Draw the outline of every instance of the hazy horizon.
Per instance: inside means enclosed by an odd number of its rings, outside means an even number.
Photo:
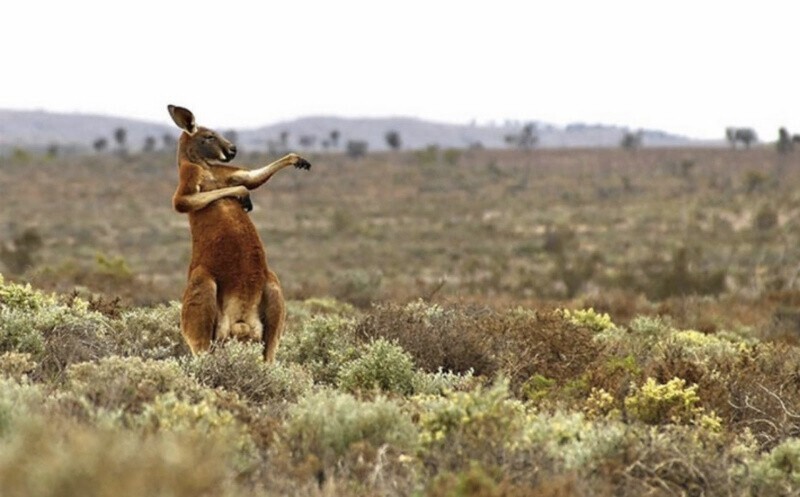
[[[108,115],[168,123],[167,103],[189,106],[201,122],[220,128],[251,128],[307,116],[368,117],[408,116],[430,121],[461,124],[532,120],[560,126],[578,122],[658,130],[698,139],[720,139],[726,126],[752,126],[764,140],[777,136],[779,125],[800,133],[800,116],[791,100],[800,78],[790,62],[793,22],[800,7],[791,2],[770,0],[741,9],[719,0],[700,3],[681,0],[661,5],[619,0],[600,3],[578,0],[538,5],[500,0],[488,6],[446,2],[427,3],[414,0],[401,4],[307,1],[256,4],[235,0],[214,8],[187,2],[162,3],[149,0],[123,6],[113,14],[98,0],[78,0],[68,3],[35,0],[7,5],[7,18],[15,20],[0,32],[0,40],[7,49],[5,67],[13,69],[0,96],[0,108]]]

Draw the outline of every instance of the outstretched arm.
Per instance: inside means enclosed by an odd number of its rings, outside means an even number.
[[[181,169],[179,185],[173,197],[173,206],[175,210],[181,213],[186,213],[202,209],[211,203],[217,200],[228,197],[236,197],[240,199],[246,198],[250,195],[247,188],[243,186],[232,186],[204,192],[199,192],[199,182],[200,176],[197,169],[193,167],[186,167]]]
[[[229,183],[233,185],[241,185],[251,190],[257,188],[262,185],[267,181],[278,171],[286,167],[293,166],[300,169],[310,169],[311,165],[308,161],[296,154],[291,153],[274,162],[261,168],[252,170],[239,170],[231,174],[229,178]]]

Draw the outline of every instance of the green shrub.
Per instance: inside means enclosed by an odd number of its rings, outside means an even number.
[[[327,465],[334,465],[356,443],[367,443],[376,448],[386,444],[398,450],[405,451],[413,450],[417,443],[417,432],[409,416],[395,403],[390,400],[380,397],[370,401],[361,401],[349,394],[328,390],[323,390],[302,399],[290,409],[287,421],[287,436],[286,441],[296,460],[303,461],[312,455]]]
[[[382,391],[404,394],[412,394],[414,381],[414,363],[410,355],[399,346],[389,342],[382,337],[367,345],[360,356],[343,366],[339,375],[339,385],[344,389],[351,392],[378,389]]]
[[[0,377],[0,437],[3,437],[7,432],[11,431],[12,426],[16,421],[26,419],[33,415],[45,400],[44,392],[37,385],[28,383],[27,381],[19,381]],[[0,448],[0,455],[2,451]]]
[[[714,430],[721,429],[720,420],[713,414],[705,416],[703,408],[697,405],[700,399],[697,393],[697,384],[687,387],[685,381],[681,378],[674,378],[665,384],[659,384],[652,378],[648,378],[642,386],[638,387],[634,385],[631,394],[625,398],[624,403],[628,415],[647,424],[660,424],[673,423],[678,424],[697,423]]]
[[[378,271],[368,271],[361,269],[355,269],[342,272],[337,274],[332,283],[331,293],[336,299],[351,303],[357,307],[363,308],[367,308],[374,302],[380,301],[382,297],[381,289],[383,277],[382,273]]]
[[[42,326],[37,311],[0,307],[0,352],[12,352],[25,353],[39,357],[44,350],[44,338],[39,330]]]
[[[145,405],[153,401],[160,395],[170,392],[180,398],[197,398],[202,387],[192,378],[187,376],[176,360],[155,361],[132,357],[127,358],[113,356],[101,359],[97,362],[89,362],[72,365],[67,370],[67,389],[72,392],[87,399],[96,407],[106,410],[135,414],[141,413]]]
[[[455,391],[464,391],[471,390],[479,384],[479,379],[474,376],[471,370],[464,373],[454,373],[445,371],[441,370],[434,373],[428,373],[421,371],[416,371],[413,380],[413,391],[418,394],[427,395],[441,395]]]
[[[607,313],[598,313],[592,308],[584,310],[571,310],[565,309],[562,311],[566,319],[577,326],[581,326],[597,332],[603,332],[616,327]]]
[[[800,439],[794,438],[785,441],[752,463],[751,470],[751,476],[753,487],[753,495],[792,495],[800,486]]]
[[[31,354],[27,353],[11,352],[0,354],[0,378],[8,378],[17,380],[21,380],[35,370],[36,364],[31,358]]]
[[[232,481],[237,472],[232,467],[230,451],[224,441],[204,434],[161,435],[157,437],[143,437],[138,433],[122,430],[98,430],[85,427],[48,424],[39,420],[31,420],[12,433],[0,451],[0,486],[4,497],[50,497],[77,495],[97,497],[148,496],[195,497],[199,495],[214,495],[222,497],[235,497]]]
[[[0,308],[6,308],[32,311],[36,311],[46,307],[56,305],[56,299],[51,295],[47,295],[40,291],[34,289],[28,284],[23,285],[10,282],[6,282],[0,273]]]
[[[248,400],[258,404],[271,400],[293,401],[308,390],[312,383],[310,376],[301,367],[291,364],[269,364],[263,360],[263,345],[233,341],[217,344],[209,353],[203,353],[187,359],[183,363],[185,369],[202,384],[210,388],[222,388],[236,393]]]
[[[298,328],[285,333],[277,353],[278,360],[297,363],[309,371],[316,382],[331,385],[335,383],[341,368],[346,362],[356,357],[356,349],[353,331],[354,321],[335,315],[324,315],[311,318],[303,322]]]
[[[244,469],[256,462],[257,454],[256,446],[248,431],[248,427],[239,421],[234,414],[220,406],[215,392],[205,391],[197,401],[187,401],[171,392],[160,395],[145,407],[136,423],[148,430],[163,432],[186,433],[214,437],[225,442],[236,459],[235,467]]]
[[[498,381],[491,388],[485,389],[480,388],[469,392],[453,392],[440,396],[421,396],[413,398],[419,415],[420,441],[426,449],[428,457],[450,469],[461,469],[470,460],[480,461],[490,465],[496,464],[519,439],[525,418],[525,411],[523,403],[510,398],[508,381]]]
[[[179,303],[173,302],[168,305],[162,305],[151,308],[135,308],[122,312],[119,318],[113,322],[114,333],[113,337],[115,353],[126,356],[137,356],[153,359],[159,359],[187,355],[189,351],[181,334],[180,327],[180,317],[181,307]]]
[[[488,342],[490,338],[481,328],[482,311],[478,309],[446,307],[417,301],[403,306],[395,304],[384,304],[376,307],[356,325],[356,335],[359,339],[368,342],[381,337],[396,343],[409,353],[420,368],[430,373],[434,373],[441,370],[456,373],[466,373],[471,370],[477,375],[487,375],[496,371],[497,365],[491,354]]]
[[[553,413],[531,413],[526,416],[521,435],[513,444],[517,450],[534,452],[545,455],[556,464],[559,470],[575,470],[596,467],[605,456],[618,449],[628,429],[621,421],[589,421],[579,412],[557,412]]]
[[[632,333],[637,336],[650,337],[657,337],[665,334],[672,329],[670,322],[666,319],[660,316],[645,316],[637,316],[630,322],[628,326]]]

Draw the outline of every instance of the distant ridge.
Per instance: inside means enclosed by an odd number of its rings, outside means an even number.
[[[510,134],[518,133],[521,125],[505,125],[497,126],[442,123],[407,117],[365,118],[350,118],[323,116],[310,116],[251,129],[236,129],[239,145],[248,150],[266,150],[269,142],[277,143],[283,131],[288,133],[288,148],[295,150],[312,149],[321,150],[324,141],[328,141],[333,130],[339,131],[338,150],[349,140],[368,141],[370,151],[387,150],[385,136],[388,131],[399,132],[403,149],[418,149],[433,145],[448,148],[466,148],[472,146],[481,146],[487,148],[508,148],[505,137]],[[113,147],[113,131],[118,127],[126,128],[128,147],[133,150],[141,149],[147,136],[153,136],[160,148],[164,134],[177,137],[177,130],[167,122],[159,123],[104,115],[56,113],[41,111],[0,110],[0,148],[44,148],[53,144],[76,149],[90,149],[93,142],[99,138],[106,138]],[[562,127],[537,122],[538,147],[617,147],[628,128],[622,126],[578,123]],[[656,130],[643,130],[643,145],[647,147],[679,147],[722,144],[715,142],[702,142]],[[313,137],[314,145],[301,147],[299,141],[302,136]]]

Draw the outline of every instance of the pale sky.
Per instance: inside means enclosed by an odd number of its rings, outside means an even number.
[[[700,138],[721,138],[725,125],[753,125],[763,139],[774,139],[780,125],[800,134],[800,1],[619,1],[615,0],[557,1],[381,1],[377,0],[191,1],[6,0],[0,8],[0,62],[0,108],[69,111],[118,115],[170,123],[165,107],[170,102],[193,109],[199,122],[213,127],[253,127],[306,115],[371,116],[410,116],[457,123],[532,119],[560,125],[576,122],[615,124],[658,129]]]

